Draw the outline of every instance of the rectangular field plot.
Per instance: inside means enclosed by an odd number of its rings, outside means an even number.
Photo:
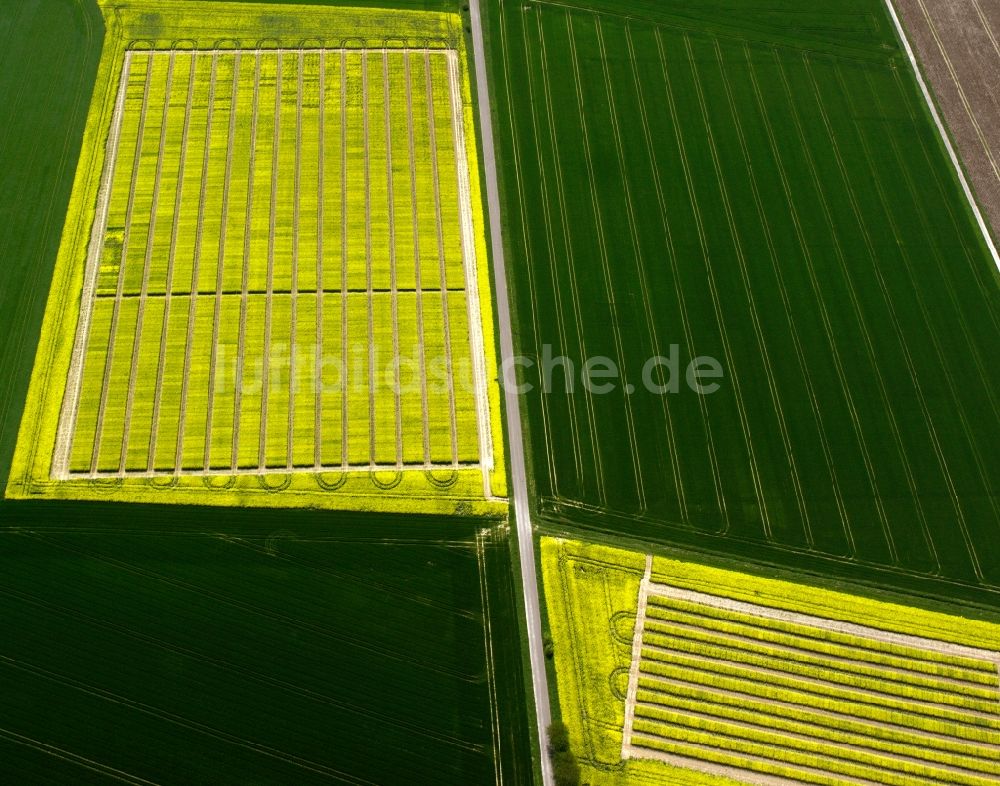
[[[994,362],[1000,318],[997,267],[934,124],[884,0],[783,0],[762,11],[742,0],[664,3],[651,0],[490,3],[497,108],[499,160],[506,183],[505,234],[518,265],[511,267],[522,354],[537,362],[522,375],[535,389],[523,399],[541,515],[559,527],[574,525],[631,537],[719,552],[849,578],[862,570],[883,585],[994,604],[1000,582],[1000,364]],[[591,357],[609,357],[620,372],[611,387],[565,395],[560,373],[546,396],[544,353],[570,359],[578,372]],[[685,383],[698,362],[717,363],[721,375],[707,391]]]
[[[108,156],[91,240],[75,349],[65,396],[52,476],[58,479],[318,472],[478,469],[491,449],[484,354],[457,51],[450,49],[135,50],[126,53],[108,141]]]
[[[142,537],[114,530],[113,521],[128,527],[135,515],[127,506],[102,506],[101,533],[61,532],[32,517],[41,534],[0,533],[0,626],[32,632],[0,639],[1,712],[0,761],[15,783],[117,783],[394,784],[457,786],[530,783],[531,755],[524,699],[510,546],[506,528],[483,529],[483,519],[452,516],[334,516],[308,511],[295,512],[295,526],[309,526],[309,536],[300,540],[289,531],[265,539],[247,519],[273,525],[273,511],[241,511],[220,535],[219,511],[202,509],[183,514],[188,531],[214,534],[196,537],[146,529]],[[143,520],[176,521],[176,513],[164,507],[147,512]],[[94,524],[93,512],[70,505],[66,517]],[[422,529],[422,539],[396,540],[409,525]],[[107,728],[117,729],[109,744]]]
[[[978,784],[1000,783],[1000,693],[997,666],[1000,654],[778,610],[658,584],[644,584],[639,603],[641,624],[626,710],[623,754],[627,757],[660,759],[680,767],[757,783],[766,783]]]
[[[890,602],[805,583],[794,577],[782,580],[577,541],[542,538],[542,570],[561,711],[586,782],[614,784],[665,783],[692,786],[721,783],[893,786],[983,786],[1000,783],[1000,626],[961,607],[947,614],[912,606],[905,598]]]

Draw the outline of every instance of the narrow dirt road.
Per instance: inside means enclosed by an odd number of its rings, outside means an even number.
[[[529,651],[540,748],[543,786],[554,784],[551,765],[546,752],[546,730],[551,718],[551,713],[543,649],[533,535],[530,512],[518,395],[513,386],[505,385],[504,390],[509,440],[510,468],[529,644]],[[509,298],[506,283],[506,272],[501,231],[500,210],[488,83],[479,0],[471,0],[470,7],[473,36],[474,59],[493,260],[502,361],[506,363],[514,355]]]

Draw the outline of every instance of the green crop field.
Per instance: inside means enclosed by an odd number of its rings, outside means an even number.
[[[279,530],[263,515],[222,515],[199,507],[182,516],[164,506],[117,509],[105,518],[93,505],[77,503],[76,511],[90,511],[90,521],[56,527],[33,522],[31,530],[5,527],[0,536],[0,622],[7,633],[0,644],[0,767],[7,779],[28,782],[312,783],[316,782],[456,784],[519,781],[529,769],[520,658],[516,642],[516,603],[505,529],[481,530],[482,520],[454,518],[338,518],[303,511]],[[34,508],[53,513],[50,503],[32,502]]]
[[[490,301],[478,186],[478,166],[460,22],[456,15],[311,8],[265,10],[258,6],[134,3],[107,13],[108,40],[88,129],[92,146],[80,169],[50,302],[9,494],[218,504],[303,505],[362,509],[496,512],[505,493]],[[282,23],[298,32],[264,38]]]
[[[761,8],[744,0],[512,2],[491,3],[489,35],[510,268],[521,352],[536,363],[522,378],[537,387],[525,400],[539,515],[548,522],[661,541],[994,604],[1000,587],[1000,367],[994,360],[1000,313],[1000,276],[973,219],[882,0],[786,1]],[[587,392],[579,380],[586,359],[605,355],[621,370],[610,393]],[[723,372],[717,393],[695,395],[684,380],[691,359],[716,358]],[[564,366],[554,367],[548,395],[540,368],[547,351],[576,365],[575,395],[563,395]],[[649,383],[679,388],[657,396],[642,378],[647,359],[673,356],[677,364],[650,367]]]
[[[0,269],[0,325],[5,339],[0,345],[0,365],[4,370],[0,394],[0,475],[5,483],[27,389],[47,291],[68,203],[102,43],[102,19],[95,4],[46,0],[30,4],[16,3],[0,5],[0,50],[5,68],[0,73],[0,92],[7,115],[0,138],[0,165],[5,173],[0,184],[0,254],[5,262]]]
[[[1000,778],[1000,626],[848,594],[603,546],[543,537],[542,569],[562,716],[570,729],[572,747],[584,769],[583,781],[594,784],[673,783],[684,785],[750,782],[769,777],[797,783],[836,784],[851,782],[921,786],[932,783],[983,786]]]

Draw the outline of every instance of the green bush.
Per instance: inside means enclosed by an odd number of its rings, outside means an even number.
[[[569,730],[565,723],[560,720],[556,720],[551,722],[548,728],[548,749],[551,754],[564,753],[570,751],[569,734]]]
[[[554,646],[551,637],[545,636],[543,640],[543,649],[544,655],[547,659],[551,660],[553,656],[554,652]]]
[[[581,773],[579,765],[576,760],[574,755],[569,751],[556,753],[552,757],[552,762],[554,779],[556,786],[580,786],[580,779]]]
[[[581,772],[575,756],[570,749],[569,731],[567,725],[560,720],[555,720],[549,726],[547,731],[548,741],[548,748],[556,786],[580,786],[580,780]]]

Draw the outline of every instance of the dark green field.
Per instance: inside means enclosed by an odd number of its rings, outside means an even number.
[[[96,3],[82,0],[28,0],[0,5],[0,104],[4,118],[0,130],[0,249],[0,331],[5,339],[0,344],[0,476],[5,484],[32,366],[44,307],[64,221],[103,38],[103,24]]]
[[[530,772],[517,641],[516,610],[507,538],[496,533],[477,544],[477,522],[446,519],[399,522],[300,515],[278,526],[263,516],[216,518],[216,529],[205,530],[207,512],[195,510],[188,516],[140,508],[132,521],[104,519],[84,505],[71,526],[10,529],[0,534],[0,683],[0,759],[3,771],[22,782],[75,781],[97,768],[161,783],[303,783],[312,782],[465,784],[494,782],[498,766],[514,781]]]
[[[561,368],[555,368],[553,393],[528,398],[533,477],[541,514],[556,530],[567,523],[943,596],[996,603],[1000,586],[1000,368],[995,362],[1000,316],[998,273],[978,232],[881,0],[838,0],[824,4],[795,0],[771,3],[766,13],[746,0],[529,2],[492,2],[489,31],[506,225],[521,352],[539,361],[546,345],[577,363],[576,393],[564,396]],[[647,357],[668,354],[677,343],[680,375],[693,356],[712,355],[725,369],[719,392],[699,397],[680,379],[680,392],[659,396],[645,391],[640,373]],[[614,393],[587,395],[578,379],[585,358],[607,355],[624,370]],[[539,385],[537,367],[524,380]]]

